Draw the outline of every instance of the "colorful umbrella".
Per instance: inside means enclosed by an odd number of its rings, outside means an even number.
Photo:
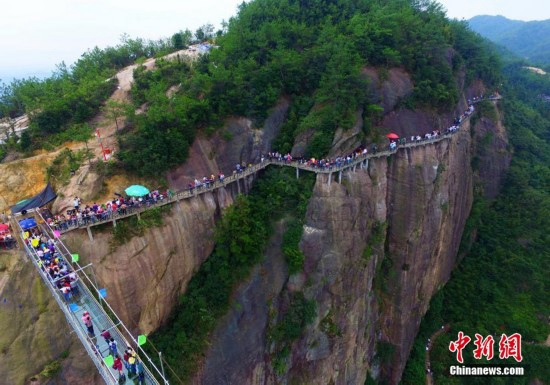
[[[9,225],[7,224],[0,223],[0,231],[4,231],[9,229]]]
[[[139,197],[149,194],[150,191],[145,187],[140,185],[133,185],[128,187],[125,191],[128,196],[132,196]]]
[[[37,226],[36,221],[33,219],[35,218],[29,218],[22,220],[19,222],[22,229],[25,230],[32,228]]]
[[[399,136],[398,135],[394,133],[389,133],[391,134],[387,134],[386,137],[390,139],[399,139]]]

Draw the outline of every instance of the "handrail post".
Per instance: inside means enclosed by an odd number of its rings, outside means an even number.
[[[165,384],[168,384],[168,381],[167,383],[166,378],[164,368],[162,357],[162,353],[163,352],[159,351],[159,358],[161,367],[162,375],[165,380]]]

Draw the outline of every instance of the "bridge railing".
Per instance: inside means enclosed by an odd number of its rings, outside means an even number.
[[[85,272],[85,268],[77,262],[71,262],[72,254],[61,239],[55,237],[53,230],[44,219],[38,210],[31,210],[29,214],[33,213],[42,232],[51,239],[55,240],[56,249],[67,263],[72,271],[76,271],[79,278],[77,285],[79,293],[80,302],[79,311],[87,311],[91,314],[94,325],[109,331],[111,335],[120,347],[132,346],[143,365],[145,385],[159,385],[158,377],[164,385],[169,385],[168,380],[154,363],[106,300],[102,298],[99,289],[94,282]],[[78,336],[107,384],[119,384],[115,374],[103,362],[102,352],[97,349],[96,344],[88,335],[78,317],[77,312],[72,310],[45,271],[39,265],[40,259],[32,247],[23,242],[27,254],[37,269],[40,275],[52,293],[59,306],[64,313],[70,325]],[[16,219],[17,224],[23,235],[23,230]]]
[[[169,385],[169,381],[138,342],[132,333],[126,326],[108,302],[104,299],[100,300],[101,304],[95,299],[102,297],[95,283],[84,271],[82,266],[77,262],[72,263],[80,270],[79,277],[83,276],[87,281],[89,285],[83,285],[86,291],[91,297],[93,307],[102,317],[117,337],[113,336],[118,342],[123,344],[119,346],[132,346],[137,353],[144,367],[146,384],[159,385],[158,379],[165,385]],[[63,250],[61,252],[69,262],[72,254],[59,237],[57,241]],[[49,225],[38,211],[39,218],[45,225],[46,230],[51,239],[56,239],[53,229]],[[107,307],[109,314],[104,310],[103,306]],[[94,295],[89,288],[90,286],[94,291]]]
[[[68,219],[57,225],[56,229],[62,233],[79,228],[84,228],[110,222],[114,220],[122,219],[139,214],[153,208],[171,204],[180,200],[197,196],[217,189],[244,178],[266,167],[272,162],[265,160],[264,162],[249,166],[241,172],[236,173],[224,178],[223,181],[218,180],[208,183],[203,184],[199,187],[195,187],[177,192],[172,197],[164,196],[160,199],[147,201],[134,206],[128,206],[125,210],[106,213],[89,218],[84,218],[72,220]]]
[[[42,279],[61,309],[67,321],[81,342],[90,357],[97,368],[99,373],[107,385],[108,384],[117,384],[118,381],[110,370],[105,365],[102,358],[98,356],[94,343],[83,329],[77,316],[69,309],[61,296],[61,292],[57,289],[51,279],[47,276],[45,271],[40,266],[38,262],[40,259],[32,247],[31,247],[23,241],[24,249],[30,260],[38,271],[39,275]],[[19,221],[14,221],[18,225],[22,240],[24,231],[19,225]],[[86,289],[79,284],[79,290],[84,290]]]
[[[386,146],[374,152],[359,155],[351,160],[351,162],[344,162],[340,165],[336,165],[332,164],[328,166],[320,165],[310,165],[306,162],[271,159],[265,159],[263,162],[252,165],[241,171],[226,177],[222,180],[217,180],[177,192],[171,197],[165,196],[161,199],[144,202],[136,206],[129,206],[124,210],[101,214],[99,217],[94,215],[93,217],[72,220],[68,219],[58,225],[56,229],[62,233],[79,228],[84,228],[110,222],[114,220],[122,219],[139,214],[153,208],[171,204],[180,200],[198,196],[205,193],[214,191],[246,177],[270,165],[288,166],[311,172],[328,174],[334,172],[342,171],[354,166],[367,159],[385,156],[396,152],[403,147],[414,147],[442,140],[451,136],[451,134],[446,134],[428,139],[423,138],[419,140],[400,145],[394,149],[390,149]]]
[[[178,192],[170,197],[165,197],[161,200],[150,201],[146,203],[143,203],[136,207],[128,206],[124,212],[118,212],[104,213],[99,218],[95,216],[92,218],[77,220],[67,220],[59,226],[58,230],[62,233],[78,228],[84,228],[101,224],[139,214],[152,208],[167,205],[183,199],[194,197],[226,186],[231,183],[244,178],[270,165],[288,166],[311,172],[328,174],[335,172],[344,171],[368,159],[391,155],[396,152],[401,148],[410,148],[437,142],[450,138],[460,130],[451,131],[447,130],[443,133],[429,138],[421,137],[420,139],[403,143],[399,144],[396,148],[392,149],[387,145],[374,151],[354,157],[350,162],[344,162],[340,165],[310,165],[309,163],[294,160],[289,162],[284,160],[270,159],[266,159],[262,162],[250,166],[240,172],[237,172],[224,178],[223,181],[218,179],[201,185],[197,187],[188,188]],[[500,95],[472,101],[472,105],[486,100],[496,101],[502,99]],[[470,117],[471,113],[464,116],[465,120]]]

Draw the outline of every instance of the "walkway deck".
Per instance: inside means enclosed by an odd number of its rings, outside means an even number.
[[[123,384],[130,385],[137,384],[150,385],[169,384],[149,357],[138,344],[136,339],[121,321],[114,311],[106,301],[100,297],[98,288],[95,283],[84,271],[91,266],[80,266],[77,262],[68,264],[70,270],[76,271],[79,278],[77,286],[80,294],[67,301],[50,277],[40,266],[40,260],[34,248],[27,245],[23,242],[25,252],[36,268],[39,274],[63,312],[70,326],[81,341],[88,354],[96,366],[105,383],[109,385],[119,384],[118,372],[104,363],[104,358],[110,354],[108,345],[100,334],[104,329],[108,330],[118,345],[118,352],[121,359],[127,346],[131,346],[136,352],[144,368],[144,380],[140,383],[136,377],[131,379],[127,369],[123,369],[127,379]],[[66,261],[71,262],[71,253],[59,238],[55,238],[53,231],[45,222],[38,212],[32,211],[27,217],[34,217],[42,234],[51,239],[55,239],[55,245],[56,249]],[[81,317],[85,311],[88,311],[92,319],[95,333],[94,337],[89,336]],[[19,222],[15,219],[13,224],[23,235],[23,230],[19,226]],[[19,217],[17,219],[22,221],[25,217]]]
[[[288,162],[284,161],[268,160],[247,168],[243,171],[225,178],[223,182],[216,181],[207,187],[203,186],[191,190],[187,189],[176,193],[173,197],[164,199],[154,204],[148,205],[144,205],[138,208],[128,208],[126,214],[113,213],[104,219],[97,219],[88,223],[82,222],[72,225],[67,224],[67,228],[60,228],[62,234],[76,229],[83,228],[87,229],[91,239],[93,239],[90,228],[98,225],[111,222],[116,226],[116,221],[136,215],[155,207],[159,207],[195,197],[222,188],[246,178],[271,165],[275,165],[295,168],[298,176],[300,170],[329,175],[328,183],[332,183],[332,173],[338,173],[338,180],[341,181],[342,173],[350,170],[355,171],[358,165],[361,168],[368,165],[368,160],[374,158],[387,157],[392,155],[401,149],[423,146],[449,139],[460,130],[447,133],[431,139],[424,139],[399,145],[395,150],[384,149],[378,152],[365,154],[355,158],[349,163],[336,167],[313,167],[297,161]],[[501,96],[472,100],[472,104],[476,104],[486,100],[491,101],[497,101],[503,98]],[[465,117],[468,119],[471,115]]]
[[[272,160],[265,160],[261,163],[253,165],[240,172],[225,178],[223,182],[217,180],[207,187],[203,185],[199,188],[187,189],[176,193],[173,197],[160,200],[156,203],[148,205],[145,204],[138,208],[128,208],[126,214],[113,213],[105,219],[98,219],[87,223],[81,222],[76,225],[70,225],[67,223],[68,228],[60,228],[61,234],[80,228],[90,229],[92,227],[106,223],[113,222],[116,226],[116,221],[133,216],[138,215],[152,208],[164,206],[170,204],[183,200],[193,198],[206,193],[215,191],[246,178],[271,165],[275,165],[283,167],[291,167],[297,170],[297,176],[300,170],[329,175],[329,184],[332,180],[332,174],[338,174],[340,181],[343,172],[351,171],[355,171],[358,165],[360,168],[367,167],[369,159],[391,156],[401,149],[417,147],[435,143],[452,138],[455,133],[448,133],[435,138],[401,144],[394,150],[387,149],[374,153],[369,153],[356,157],[350,162],[341,166],[323,167],[315,167],[296,161],[291,162]]]

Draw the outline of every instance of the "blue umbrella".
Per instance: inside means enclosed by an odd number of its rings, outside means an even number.
[[[142,196],[149,194],[150,191],[145,187],[140,185],[132,185],[125,189],[125,193],[129,196],[141,197]]]
[[[33,219],[35,218],[29,218],[22,220],[19,222],[22,229],[25,230],[32,228],[37,226],[36,221]]]

